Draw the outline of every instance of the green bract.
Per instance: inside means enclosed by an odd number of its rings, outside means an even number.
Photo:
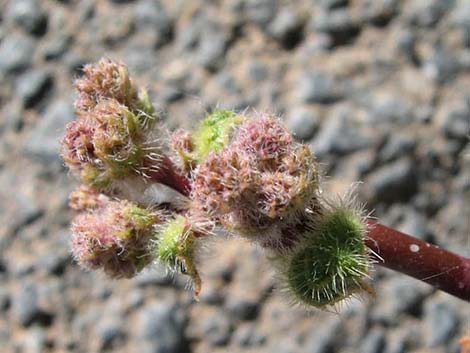
[[[307,232],[296,248],[288,257],[285,270],[287,288],[296,301],[311,306],[322,308],[336,303],[352,295],[365,289],[364,279],[367,275],[369,265],[366,247],[364,243],[365,226],[363,225],[361,217],[352,210],[345,208],[336,208],[318,217],[311,231]]]
[[[194,158],[197,162],[201,162],[212,151],[216,152],[220,150],[229,143],[230,137],[234,127],[241,123],[243,119],[241,116],[232,111],[226,110],[217,110],[210,114],[203,120],[201,122],[196,129],[193,135],[194,145]]]
[[[185,216],[178,215],[167,223],[159,235],[157,250],[157,257],[161,262],[167,266],[172,269],[176,269],[179,263],[178,259],[179,247],[180,241],[183,237],[187,223]]]

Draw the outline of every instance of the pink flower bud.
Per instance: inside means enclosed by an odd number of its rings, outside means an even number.
[[[239,148],[251,154],[256,155],[258,162],[265,163],[268,167],[270,163],[279,164],[279,159],[286,155],[291,150],[293,143],[293,139],[291,134],[287,128],[280,119],[269,116],[261,116],[260,118],[247,120],[240,126],[233,142]]]
[[[304,212],[306,202],[315,198],[318,187],[316,160],[308,147],[295,142],[279,118],[263,117],[242,123],[235,135],[232,143],[217,153],[212,153],[195,170],[193,178],[193,208],[216,218],[229,228],[249,236],[256,234],[261,230],[275,225],[276,221],[286,222],[295,221],[299,215]]]
[[[102,58],[98,63],[85,65],[83,71],[85,75],[74,82],[79,94],[75,104],[77,111],[91,111],[102,98],[111,98],[116,99],[119,103],[127,105],[129,107],[136,107],[138,100],[137,90],[133,85],[129,77],[128,71],[126,66],[120,63],[112,61],[106,58]]]
[[[188,174],[193,167],[195,163],[194,157],[192,155],[194,148],[193,140],[191,134],[187,131],[182,129],[178,129],[172,133],[170,139],[170,143],[172,150],[176,153],[175,164],[184,172]]]
[[[62,141],[62,146],[61,150],[64,161],[69,168],[78,175],[84,183],[98,188],[102,190],[112,188],[124,178],[139,175],[146,175],[147,170],[157,170],[162,147],[153,130],[149,129],[147,115],[137,115],[133,113],[125,106],[114,99],[102,99],[95,107],[80,119],[67,124],[65,135]]]
[[[73,220],[71,245],[73,256],[80,265],[88,269],[103,269],[111,278],[128,278],[135,275],[153,260],[153,255],[151,247],[156,236],[155,225],[163,222],[164,216],[161,212],[144,209],[128,201],[108,201],[102,208],[96,209],[91,213],[81,213]]]

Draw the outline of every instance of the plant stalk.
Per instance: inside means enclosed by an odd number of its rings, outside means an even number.
[[[470,301],[470,259],[440,248],[437,246],[415,238],[391,228],[385,226],[375,221],[368,220],[368,236],[366,240],[366,245],[373,251],[372,258],[378,262],[378,265],[400,272],[425,282],[441,290],[466,301]]]
[[[177,191],[184,196],[189,197],[191,186],[189,179],[180,173],[174,164],[167,156],[163,156],[161,160],[159,160],[159,166],[158,170],[148,172],[150,179],[154,182],[158,183],[163,184]]]

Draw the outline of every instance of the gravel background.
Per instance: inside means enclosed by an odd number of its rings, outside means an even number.
[[[205,284],[200,303],[194,303],[182,277],[173,281],[152,270],[132,280],[115,282],[98,273],[84,273],[71,260],[68,247],[70,213],[67,209],[67,194],[75,185],[61,164],[56,149],[66,123],[73,118],[71,82],[83,64],[106,56],[126,62],[139,83],[150,88],[152,98],[171,127],[193,125],[210,107],[225,107],[273,112],[284,117],[299,139],[310,144],[329,175],[327,190],[344,191],[355,180],[365,181],[359,188],[361,197],[383,222],[470,257],[470,224],[470,2],[466,0],[339,0],[281,1],[271,0],[181,1],[0,0],[0,352],[74,352],[205,353],[209,352],[340,353],[457,353],[457,338],[470,328],[470,305],[408,278],[382,269],[375,272],[377,297],[349,304],[339,315],[317,311],[310,314],[290,306],[275,291],[270,269],[260,251],[240,239],[213,245],[215,254],[203,267]]]

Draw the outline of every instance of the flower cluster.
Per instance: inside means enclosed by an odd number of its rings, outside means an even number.
[[[154,115],[154,110],[148,100],[147,94],[143,91],[139,94],[134,84],[130,81],[127,69],[124,65],[112,62],[107,59],[102,59],[97,65],[85,65],[85,76],[76,81],[78,96],[76,103],[76,110],[77,120],[73,121],[67,125],[62,144],[61,153],[64,161],[71,171],[78,175],[83,183],[94,187],[100,190],[119,192],[124,181],[139,176],[147,177],[160,168],[164,147],[159,136],[156,125],[158,117]]]
[[[194,208],[216,218],[228,228],[248,237],[264,234],[269,235],[266,228],[277,228],[296,221],[305,210],[305,204],[316,197],[318,186],[318,178],[317,167],[314,156],[306,146],[293,141],[292,137],[281,120],[267,115],[255,119],[247,120],[239,125],[230,144],[217,152],[211,152],[195,171],[193,179],[193,194]]]
[[[160,263],[169,270],[191,276],[196,296],[202,287],[198,267],[201,245],[213,234],[238,234],[265,248],[279,275],[281,287],[287,290],[295,301],[310,306],[325,308],[353,295],[369,290],[366,281],[369,270],[368,252],[364,244],[365,227],[363,218],[355,205],[347,202],[328,203],[321,193],[318,166],[313,154],[307,146],[295,141],[281,119],[265,114],[254,117],[225,110],[215,110],[200,122],[193,131],[177,130],[167,139],[146,93],[133,83],[124,65],[105,59],[94,65],[85,65],[83,77],[77,80],[76,120],[68,124],[62,143],[62,156],[68,168],[85,183],[70,195],[70,207],[79,212],[72,225],[72,252],[78,263],[89,269],[102,269],[113,278],[132,277],[151,263]],[[179,203],[170,198],[155,197],[149,202],[140,197],[153,187],[162,184],[178,194]]]

